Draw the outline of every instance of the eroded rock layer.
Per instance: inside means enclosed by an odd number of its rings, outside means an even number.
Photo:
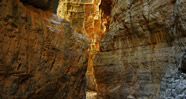
[[[0,99],[59,99],[83,99],[85,95],[85,74],[88,63],[88,40],[83,36],[74,32],[71,27],[69,22],[56,16],[49,10],[39,9],[46,5],[45,4],[35,8],[35,5],[29,4],[24,4],[18,0],[0,0],[0,65]],[[37,1],[41,2],[40,0]]]
[[[165,75],[171,75],[175,74],[178,68],[179,60],[185,46],[186,42],[186,38],[185,34],[186,30],[185,25],[186,25],[185,16],[186,15],[185,10],[186,0],[112,0],[113,4],[113,8],[111,12],[111,22],[109,27],[110,31],[107,32],[100,45],[100,51],[96,53],[93,64],[94,64],[95,74],[96,79],[98,87],[98,97],[104,99],[126,99],[130,97],[145,99],[158,99],[160,91],[160,85]]]

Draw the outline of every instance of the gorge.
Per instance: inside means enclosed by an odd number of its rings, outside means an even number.
[[[186,0],[0,0],[0,88],[0,99],[87,99],[186,99],[186,23]]]

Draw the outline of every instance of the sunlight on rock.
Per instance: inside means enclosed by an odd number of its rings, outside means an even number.
[[[86,99],[97,99],[97,92],[89,91],[87,91],[86,94]]]

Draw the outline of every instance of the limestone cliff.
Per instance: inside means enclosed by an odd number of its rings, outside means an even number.
[[[186,12],[185,6],[186,4],[186,0],[111,0],[113,5],[110,18],[111,20],[109,28],[110,32],[107,32],[100,45],[100,51],[96,53],[93,64],[94,64],[95,74],[96,79],[98,87],[98,97],[104,99],[126,99],[130,97],[145,99],[159,99],[160,87],[161,83],[165,75],[171,75],[175,74],[178,68],[179,60],[185,46],[186,42],[186,38],[185,34],[186,30],[185,26],[186,24],[185,18]]]
[[[85,95],[85,74],[87,66],[88,60],[88,40],[83,36],[74,32],[69,22],[54,15],[51,8],[47,6],[54,3],[50,3],[51,0],[33,0],[29,3],[28,0],[21,0],[21,2],[18,0],[0,0],[0,65],[0,99],[60,99],[83,99]],[[42,4],[37,2],[43,2]]]

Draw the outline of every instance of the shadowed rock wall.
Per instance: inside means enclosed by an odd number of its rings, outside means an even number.
[[[18,0],[0,0],[0,65],[0,99],[19,99],[30,99],[50,99],[54,98],[71,99],[83,99],[85,95],[85,74],[87,66],[88,60],[88,55],[87,51],[88,47],[88,40],[83,36],[74,32],[69,22],[65,20],[58,17],[48,10],[43,10],[43,5],[36,8],[31,2],[30,5],[24,4]]]
[[[55,13],[56,13],[58,5],[58,1],[60,0],[19,0],[26,5],[31,5],[37,8],[39,8],[46,11],[47,10],[51,10]]]
[[[127,99],[127,97],[132,96],[137,98],[148,99],[158,99],[160,90],[160,83],[162,82],[162,78],[166,75],[171,75],[177,72],[180,57],[182,53],[186,43],[186,37],[185,33],[186,31],[185,24],[186,26],[185,15],[186,15],[185,10],[186,0],[112,0],[113,4],[113,8],[111,12],[111,22],[109,28],[110,32],[107,32],[100,45],[100,51],[95,54],[94,59],[94,63],[95,75],[98,87],[98,97],[105,99]]]

